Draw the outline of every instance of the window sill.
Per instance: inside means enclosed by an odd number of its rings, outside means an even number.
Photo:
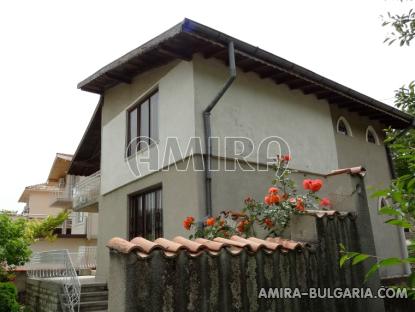
[[[148,150],[149,150],[154,147],[158,146],[160,142],[159,140],[155,141],[156,142],[149,145],[142,149],[141,149],[130,155],[125,157],[125,161],[127,161],[127,162],[134,158],[138,157],[141,153],[142,154]]]

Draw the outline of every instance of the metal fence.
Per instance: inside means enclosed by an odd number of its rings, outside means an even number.
[[[75,269],[78,270],[95,269],[96,267],[96,257],[97,247],[95,246],[80,246],[78,252],[70,252],[69,255],[71,259]]]
[[[54,250],[52,251],[46,251],[33,254],[30,261],[27,265],[27,273],[29,278],[57,278],[63,285],[63,291],[66,302],[62,302],[62,308],[66,311],[74,312],[79,311],[81,287],[77,273],[68,250]]]

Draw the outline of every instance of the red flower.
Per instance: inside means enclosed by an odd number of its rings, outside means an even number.
[[[310,190],[311,188],[312,180],[310,179],[307,179],[303,180],[303,188],[306,190]]]
[[[271,196],[270,194],[270,200],[271,204],[278,204],[280,201],[280,196],[276,194],[272,194]]]
[[[269,218],[266,218],[265,220],[264,218],[264,222],[268,228],[271,228],[273,225],[272,219],[271,221]]]
[[[323,184],[322,180],[318,179],[314,180],[313,179],[310,186],[310,190],[314,192],[316,192],[320,190],[323,185]]]
[[[268,191],[269,194],[277,194],[279,190],[277,189],[279,188],[274,187],[270,187]]]
[[[286,154],[288,155],[283,155],[282,158],[284,161],[290,161],[292,159],[290,154]]]
[[[319,179],[312,180],[310,179],[305,179],[303,182],[303,188],[306,190],[311,190],[312,192],[316,192],[320,190],[323,185],[323,181]]]
[[[272,194],[268,195],[264,197],[264,201],[266,205],[271,205],[276,204],[280,202],[280,196],[276,194]]]
[[[292,197],[289,199],[290,204],[294,204],[292,205],[296,204],[296,198]]]
[[[245,228],[249,223],[249,221],[245,220],[240,222],[239,223],[237,227],[237,231],[241,233],[244,232]]]
[[[190,230],[191,226],[194,222],[194,217],[190,216],[188,216],[183,222],[183,226],[186,230]]]
[[[302,198],[298,198],[297,200],[296,209],[299,211],[303,211],[305,210],[304,206],[304,202]]]
[[[320,206],[325,207],[329,207],[331,206],[331,202],[330,202],[329,198],[325,197],[323,198],[322,198],[320,202]]]
[[[213,226],[215,223],[215,218],[208,218],[205,223],[206,223],[207,226]]]

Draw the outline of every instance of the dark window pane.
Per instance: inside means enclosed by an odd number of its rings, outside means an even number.
[[[162,216],[161,189],[153,191],[147,193],[133,196],[130,197],[129,216],[129,235],[130,239],[139,236],[141,236],[147,239],[152,240],[162,236]]]
[[[162,237],[163,235],[162,228],[163,228],[162,209],[162,194],[161,190],[157,190],[159,191],[156,191],[156,195],[155,214],[155,234],[156,238]]]
[[[140,142],[144,142],[148,142],[148,139],[145,139],[150,136],[149,129],[149,102],[148,100],[141,104],[140,123]],[[146,145],[145,143],[144,144],[140,144],[140,149],[141,149],[147,146]]]
[[[129,139],[128,146],[129,146],[128,151],[128,155],[133,155],[136,151],[137,145],[136,139],[137,139],[138,119],[138,112],[137,108],[129,112],[129,130],[128,141]]]
[[[151,104],[150,110],[151,114],[150,119],[150,136],[153,141],[157,141],[159,137],[159,131],[158,127],[159,123],[158,118],[159,118],[158,113],[158,92],[156,92],[150,99],[150,106]]]
[[[150,240],[154,240],[155,238],[154,232],[155,228],[155,192],[152,192],[145,195],[146,209],[146,230],[147,228],[146,238]]]
[[[338,124],[338,132],[343,134],[345,135],[349,135],[347,128],[345,124],[341,119]]]
[[[376,144],[376,140],[374,134],[373,135],[372,131],[369,130],[367,136],[367,140],[368,142]]]

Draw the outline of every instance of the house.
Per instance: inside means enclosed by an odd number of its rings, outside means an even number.
[[[240,151],[230,151],[220,146],[227,136],[239,141],[242,136],[257,147],[266,138],[277,136],[285,141],[293,158],[289,167],[298,170],[298,177],[308,175],[321,177],[335,169],[361,165],[366,168],[365,185],[370,195],[370,187],[380,188],[389,184],[393,173],[382,130],[389,126],[398,129],[408,128],[413,122],[412,117],[396,109],[268,52],[191,20],[186,19],[167,31],[109,64],[79,83],[78,87],[85,91],[100,94],[100,100],[69,168],[69,175],[89,177],[100,174],[100,194],[90,211],[99,212],[98,257],[97,276],[108,277],[109,258],[105,243],[114,236],[129,239],[138,235],[153,239],[161,235],[169,239],[177,235],[188,235],[182,227],[182,220],[189,214],[202,221],[207,215],[216,215],[222,211],[242,209],[246,195],[261,199],[273,176],[272,171],[235,169],[227,172],[224,165],[235,162]],[[406,250],[402,231],[392,226],[384,225],[384,219],[377,213],[382,201],[368,197],[370,223],[373,232],[376,254],[380,256],[405,256]],[[251,164],[266,169],[267,152],[260,151],[254,155],[246,157],[242,167]],[[405,268],[391,268],[382,272],[383,277],[407,274]],[[348,202],[350,194],[334,193],[338,203]],[[218,138],[210,148],[205,148],[206,138]],[[138,136],[150,137],[144,143],[133,140]],[[165,157],[166,151],[172,152],[174,157]],[[187,167],[190,159],[195,166]],[[210,163],[210,169],[203,164]]]
[[[40,220],[50,216],[55,216],[63,211],[72,209],[72,197],[73,187],[77,185],[77,181],[75,177],[67,175],[67,172],[72,159],[72,155],[57,153],[50,171],[47,182],[26,187],[19,199],[20,203],[27,203],[22,213],[23,218]],[[53,231],[57,236],[55,241],[40,240],[31,245],[32,251],[37,252],[53,250],[68,249],[69,252],[77,252],[86,246],[96,246],[97,238],[97,217],[92,214],[84,213],[72,212],[67,220],[59,227]]]

